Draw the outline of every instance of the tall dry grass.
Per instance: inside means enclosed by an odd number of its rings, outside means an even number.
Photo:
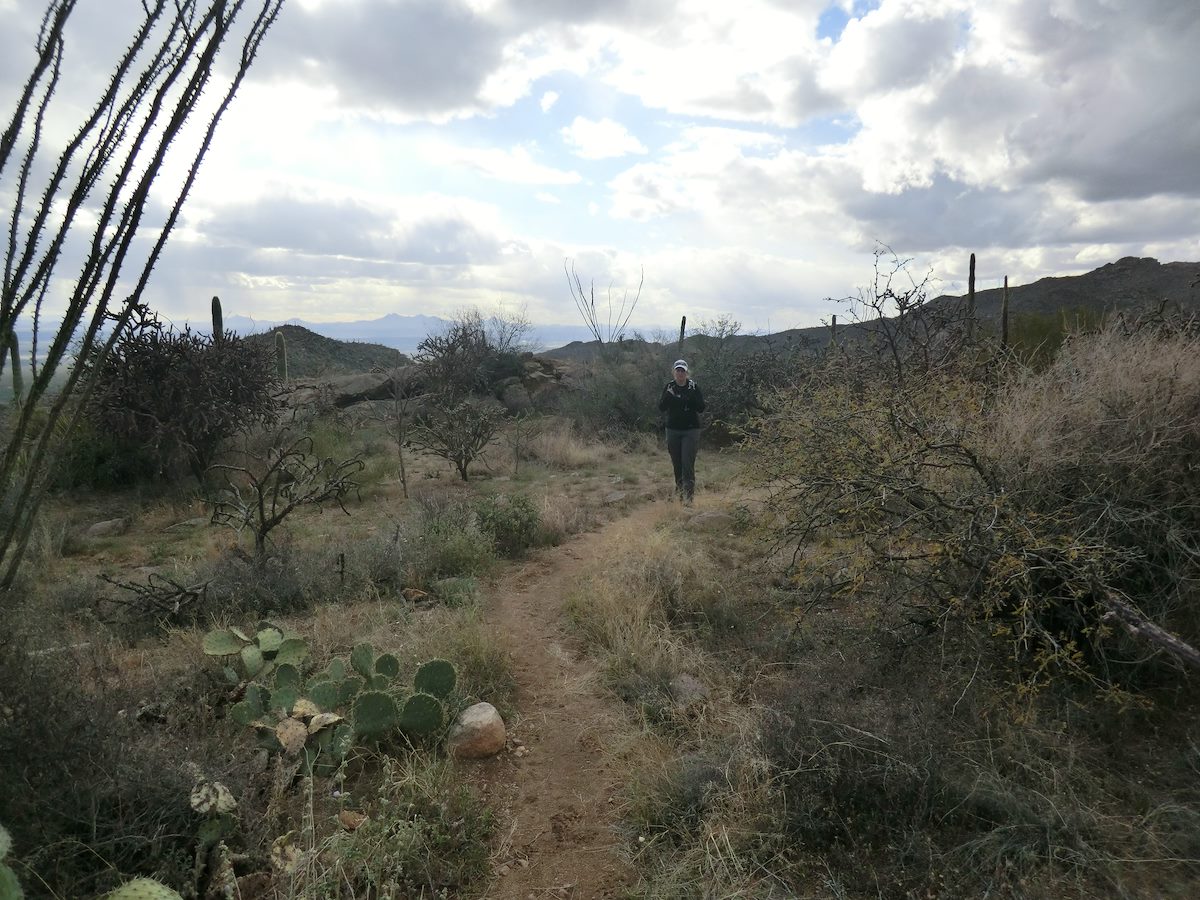
[[[554,418],[547,421],[531,435],[525,449],[528,458],[542,463],[552,468],[571,471],[585,469],[595,469],[620,457],[620,450],[595,435],[586,435],[576,426],[568,420]]]

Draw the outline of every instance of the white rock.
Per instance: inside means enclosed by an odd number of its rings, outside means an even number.
[[[465,759],[477,759],[492,756],[504,749],[506,742],[506,730],[504,722],[496,709],[490,703],[480,702],[469,707],[459,715],[452,727],[447,742],[447,751],[453,757]]]

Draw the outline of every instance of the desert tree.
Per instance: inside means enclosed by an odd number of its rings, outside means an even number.
[[[483,456],[496,434],[503,418],[503,412],[497,407],[470,397],[460,400],[444,395],[433,399],[422,412],[411,432],[411,443],[413,447],[444,459],[453,465],[463,481],[468,480],[468,468],[472,462]]]
[[[602,310],[597,304],[595,284],[592,280],[586,290],[572,260],[564,260],[564,269],[572,298],[590,333],[602,345],[618,342],[623,339],[630,319],[639,301],[644,283],[644,271],[641,272],[637,290],[631,300],[629,289],[623,290],[619,301],[614,300],[613,287],[610,283],[606,296],[606,308]]]
[[[346,515],[345,499],[359,487],[354,479],[364,468],[364,462],[356,456],[341,460],[316,454],[311,436],[289,434],[286,428],[276,434],[265,454],[243,465],[219,464],[210,467],[225,476],[225,487],[213,502],[212,522],[229,526],[239,533],[248,528],[254,532],[257,560],[265,560],[268,535],[290,515],[301,507],[334,504]]]
[[[395,442],[397,452],[398,470],[404,498],[409,498],[405,450],[408,440],[408,433],[412,420],[412,408],[419,395],[421,386],[420,368],[411,364],[387,368],[375,368],[376,373],[387,376],[390,395],[381,409],[372,416],[377,421],[381,422],[388,434]]]
[[[90,105],[56,97],[63,75],[76,0],[50,0],[35,42],[32,68],[0,133],[0,193],[9,205],[0,293],[0,332],[7,348],[21,321],[31,324],[30,371],[23,406],[14,411],[4,435],[0,461],[0,495],[6,512],[0,524],[0,587],[11,588],[47,482],[56,438],[69,433],[80,413],[77,399],[91,392],[96,367],[73,367],[49,405],[40,404],[70,353],[104,359],[138,306],[221,121],[279,13],[283,0],[143,0],[139,20]],[[165,212],[161,220],[147,216],[153,186]],[[217,60],[231,46],[233,63],[226,75]],[[190,121],[201,111],[211,111],[206,125]],[[60,322],[40,338],[51,314]],[[162,175],[177,171],[183,174],[168,185]],[[72,109],[87,110],[72,124]],[[0,352],[0,375],[9,354]],[[51,136],[69,134],[61,144]]]

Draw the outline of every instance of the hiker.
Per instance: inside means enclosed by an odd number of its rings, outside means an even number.
[[[690,378],[686,360],[678,359],[673,365],[673,380],[665,386],[659,402],[659,410],[666,412],[666,440],[674,471],[676,491],[686,505],[692,505],[695,483],[695,463],[700,433],[700,423],[699,414],[705,410],[705,402],[699,386]]]

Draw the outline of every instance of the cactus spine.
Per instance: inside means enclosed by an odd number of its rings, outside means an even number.
[[[224,335],[222,307],[218,296],[212,297],[212,335],[214,344],[218,344],[222,343]]]

